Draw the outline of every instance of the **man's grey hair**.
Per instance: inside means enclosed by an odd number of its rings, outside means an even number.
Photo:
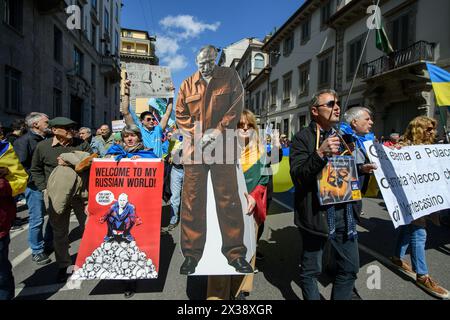
[[[359,119],[359,118],[363,116],[364,112],[366,112],[371,116],[372,114],[371,110],[365,107],[359,106],[355,107],[353,107],[347,110],[344,115],[344,121],[349,124],[351,124],[353,120]]]
[[[91,129],[87,127],[81,127],[79,130],[80,133],[82,130],[86,130],[88,134],[92,135],[91,134]]]
[[[25,121],[26,124],[29,129],[33,128],[33,124],[37,122],[43,117],[49,118],[48,117],[48,115],[38,112],[32,112],[26,116]]]
[[[216,58],[218,55],[219,49],[212,45],[206,45],[204,46],[198,51],[197,56],[202,52],[207,50],[208,51],[213,51],[215,55]]]
[[[133,124],[132,125],[128,125],[123,128],[121,132],[122,140],[123,141],[126,135],[130,134],[134,134],[138,136],[139,140],[142,141],[142,135],[140,130],[139,127]]]
[[[336,91],[332,89],[322,89],[314,94],[310,102],[310,111],[313,106],[318,106],[319,102],[319,97],[323,94],[330,94],[337,98],[338,98],[338,95]]]

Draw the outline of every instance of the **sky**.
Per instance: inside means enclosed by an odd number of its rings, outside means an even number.
[[[161,66],[167,66],[171,68],[173,81],[177,92],[182,81],[196,71],[195,58],[197,51],[204,45],[211,44],[219,48],[225,47],[244,38],[253,37],[262,40],[268,34],[281,26],[300,6],[305,0],[239,0],[218,1],[192,0],[123,0],[121,27],[147,31],[157,38],[156,51]]]

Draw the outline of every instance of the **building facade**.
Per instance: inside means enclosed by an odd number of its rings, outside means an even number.
[[[450,30],[450,20],[445,17],[450,10],[450,2],[443,0],[380,0],[381,19],[394,50],[389,56],[375,47],[375,31],[368,28],[368,21],[371,16],[367,10],[374,2],[369,0],[307,0],[265,43],[261,49],[270,56],[268,84],[268,102],[261,112],[261,124],[270,124],[291,136],[309,122],[309,103],[314,92],[324,88],[334,88],[339,92],[342,108],[364,104],[373,110],[375,123],[374,130],[376,135],[387,135],[394,131],[403,133],[409,121],[417,115],[424,114],[440,120],[442,115],[444,120],[450,125],[445,108],[435,108],[434,96],[425,63],[432,62],[445,69],[450,70],[450,39],[447,32],[436,32],[436,30]],[[358,62],[368,33],[367,44],[358,69]],[[350,97],[349,92],[355,75],[355,79]],[[262,89],[257,86],[252,91]]]
[[[7,125],[16,118],[23,118],[28,112],[37,111],[44,112],[51,117],[62,116],[71,118],[82,126],[95,128],[104,123],[108,124],[119,116],[120,92],[120,68],[119,61],[121,0],[53,0],[49,1],[15,0],[0,0],[0,10],[3,22],[0,26],[0,42],[2,48],[0,52],[0,120]]]
[[[133,68],[139,68],[139,66],[148,65],[159,65],[159,58],[156,56],[155,47],[156,38],[149,35],[147,31],[122,28],[121,33],[121,44],[120,48],[121,68],[123,72],[126,71],[127,65],[132,65]],[[131,103],[136,107],[135,112],[139,114],[145,111],[149,110],[148,102],[148,98],[138,98]]]

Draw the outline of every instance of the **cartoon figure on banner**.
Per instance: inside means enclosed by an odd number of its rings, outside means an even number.
[[[134,205],[128,202],[128,195],[124,193],[119,195],[117,202],[113,204],[106,214],[100,219],[100,222],[103,223],[107,220],[108,228],[107,234],[104,239],[105,243],[106,242],[115,240],[119,242],[125,241],[128,242],[134,241],[134,237],[130,233],[134,225],[139,226],[137,225],[143,224],[141,220],[136,214]]]

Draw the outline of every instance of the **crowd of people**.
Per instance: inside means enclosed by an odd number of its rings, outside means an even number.
[[[224,243],[222,250],[230,265],[245,276],[212,276],[208,278],[207,299],[245,299],[253,289],[253,274],[256,258],[264,258],[258,251],[249,263],[244,259],[245,249],[238,249],[242,231],[226,212],[229,208],[231,183],[225,185],[222,179],[233,179],[234,166],[224,165],[201,167],[194,164],[184,165],[184,159],[189,156],[186,139],[165,131],[173,108],[173,99],[168,99],[166,112],[157,120],[154,112],[146,111],[137,116],[129,104],[130,84],[128,80],[121,109],[126,125],[120,133],[112,133],[108,124],[101,125],[94,136],[90,128],[82,127],[77,130],[77,123],[65,117],[50,118],[45,114],[33,111],[22,121],[14,122],[12,131],[6,136],[0,135],[0,299],[12,299],[14,295],[14,280],[8,255],[10,229],[13,225],[20,194],[24,194],[29,214],[28,244],[32,252],[31,260],[39,266],[51,263],[49,255],[53,250],[59,270],[56,276],[56,282],[65,282],[68,277],[67,269],[72,263],[69,253],[69,229],[70,215],[73,210],[83,233],[87,213],[87,178],[92,160],[97,157],[115,159],[164,158],[167,169],[165,173],[169,191],[170,219],[167,231],[172,231],[182,222],[182,248],[185,260],[180,270],[180,274],[192,274],[201,256],[206,236],[205,226],[195,226],[191,223],[194,216],[205,214],[206,206],[202,187],[209,169],[218,182],[214,187],[218,198],[224,201],[218,205],[219,220],[225,217],[230,220],[221,223],[222,235],[232,234]],[[333,89],[321,90],[314,95],[310,104],[311,123],[288,140],[286,135],[265,137],[269,147],[263,144],[254,113],[239,105],[243,90],[240,82],[230,89],[224,79],[236,77],[225,68],[218,69],[214,64],[217,53],[213,47],[205,47],[200,52],[197,62],[200,70],[190,79],[198,85],[204,80],[205,92],[198,94],[198,101],[205,99],[208,85],[214,82],[216,90],[222,86],[234,94],[230,109],[219,119],[210,114],[216,128],[235,127],[241,152],[236,159],[242,165],[247,191],[248,213],[254,216],[256,240],[261,237],[273,190],[271,166],[281,160],[284,148],[289,148],[290,174],[295,187],[295,223],[298,227],[303,243],[300,277],[303,297],[309,300],[320,300],[317,280],[322,271],[322,257],[326,243],[330,244],[336,267],[333,285],[332,299],[351,299],[359,269],[358,233],[356,229],[362,209],[362,200],[321,206],[318,193],[317,177],[332,157],[350,152],[355,158],[362,194],[366,191],[370,176],[378,168],[368,158],[363,142],[376,140],[372,132],[373,121],[370,109],[363,106],[352,107],[342,115],[338,95]],[[426,261],[425,245],[427,238],[425,217],[397,229],[398,238],[391,260],[399,270],[412,277],[420,287],[438,298],[448,298],[448,291],[430,277]],[[422,115],[412,120],[403,135],[394,132],[383,145],[393,148],[436,143],[437,122]],[[192,129],[190,110],[183,99],[192,94],[184,83],[177,102],[177,124],[188,131]],[[202,147],[214,144],[218,137],[215,131],[210,135],[203,134]],[[411,248],[411,265],[405,261],[407,247]],[[44,225],[46,213],[50,221]],[[214,107],[216,99],[209,103]],[[194,198],[204,199],[196,202]]]

